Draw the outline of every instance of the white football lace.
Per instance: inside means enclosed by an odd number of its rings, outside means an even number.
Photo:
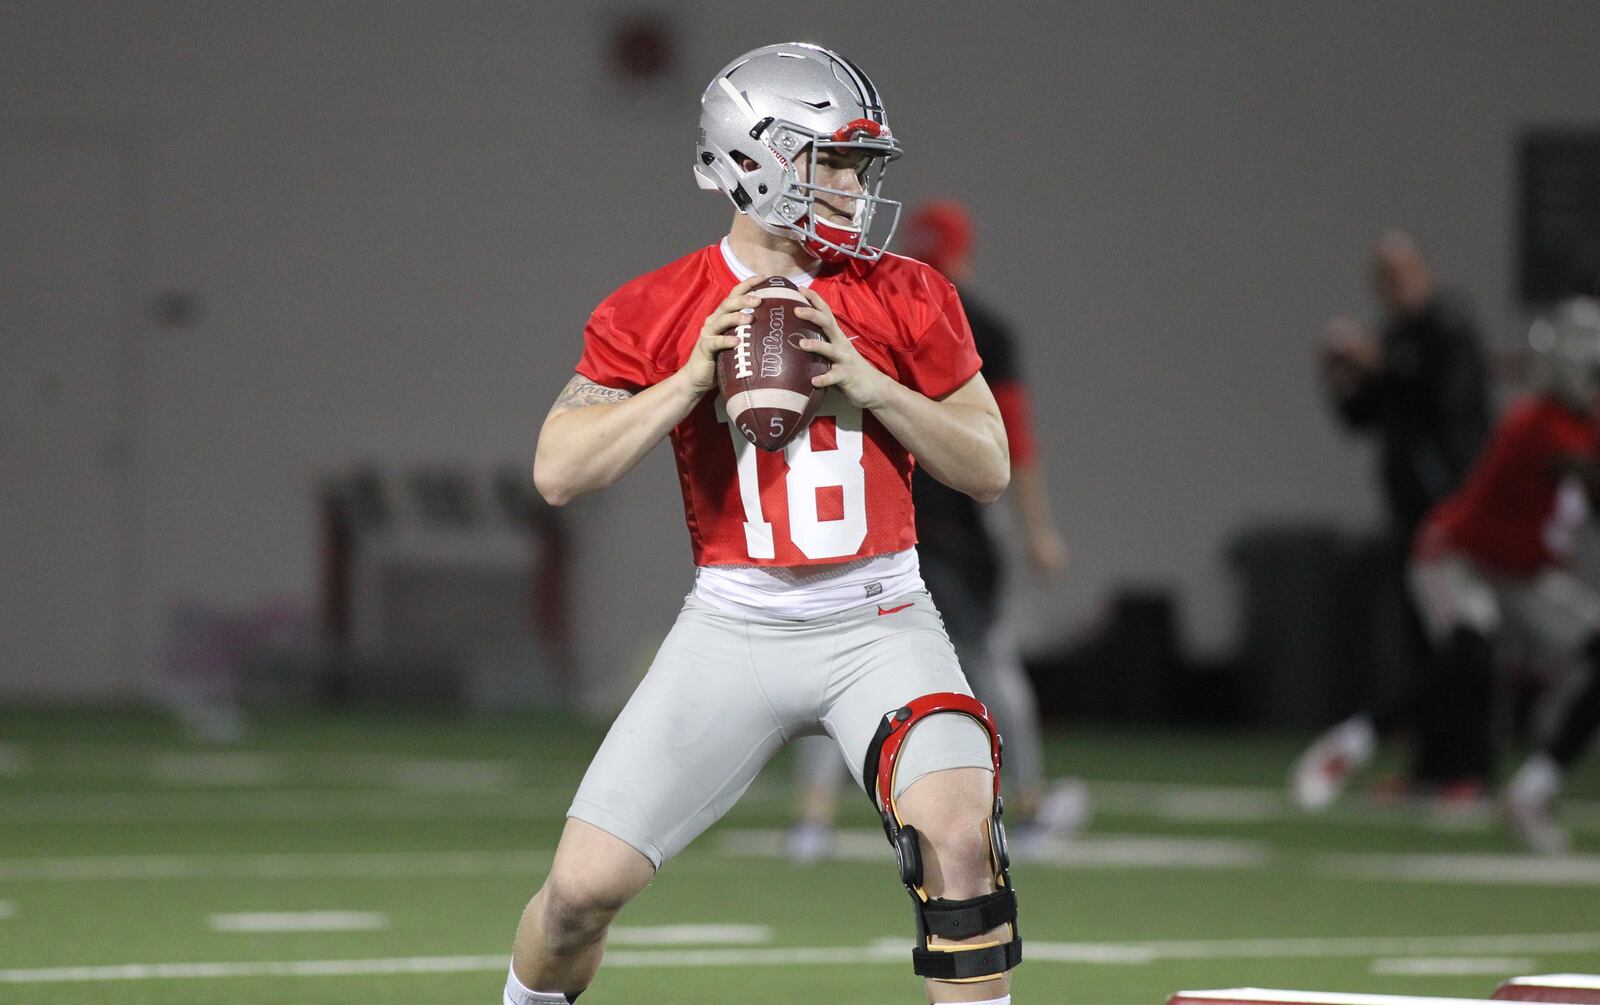
[[[739,379],[751,378],[753,374],[751,355],[751,325],[743,325],[735,330],[739,340],[733,351],[735,355],[735,377]]]

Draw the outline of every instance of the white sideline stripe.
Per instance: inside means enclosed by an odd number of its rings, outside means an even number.
[[[1493,885],[1569,886],[1600,886],[1600,855],[1573,855],[1542,857],[1509,854],[1403,855],[1363,854],[1324,856],[1318,870],[1336,876],[1372,879]]]
[[[216,913],[209,916],[208,927],[215,931],[254,933],[323,931],[380,930],[389,927],[389,916],[383,912],[322,910],[302,912],[254,912]]]
[[[425,973],[452,973],[507,969],[509,955],[502,953],[492,956],[425,957],[381,959],[133,964],[0,970],[0,984],[134,981],[212,978],[248,978],[298,976],[346,976]]]
[[[727,399],[726,408],[729,415],[736,419],[750,408],[757,407],[777,408],[802,413],[810,402],[807,396],[797,392],[781,388],[758,388],[737,393]]]
[[[13,823],[185,821],[288,819],[310,820],[385,819],[561,819],[570,802],[575,786],[519,789],[419,792],[367,789],[298,789],[266,791],[248,789],[198,792],[42,793],[0,798],[0,819]]]
[[[1482,975],[1502,977],[1506,974],[1535,969],[1538,961],[1531,957],[1421,957],[1423,958],[1374,959],[1369,972],[1376,976],[1408,976],[1419,977],[1474,976]]]
[[[1588,974],[1547,974],[1511,978],[1506,984],[1512,986],[1550,987],[1566,989],[1600,990],[1600,975]]]
[[[1517,935],[1369,938],[1165,941],[1118,943],[1028,943],[1028,959],[1038,962],[1141,964],[1166,959],[1238,959],[1286,957],[1304,958],[1477,953],[1586,953],[1600,950],[1600,932]],[[239,977],[317,976],[504,971],[509,957],[503,952],[492,955],[329,960],[132,964],[0,970],[0,983],[55,983]],[[825,964],[905,964],[909,943],[908,939],[885,939],[864,947],[731,948],[691,950],[621,950],[606,953],[606,966],[628,968]],[[1340,1002],[1362,996],[1327,996]]]
[[[422,875],[533,874],[547,868],[554,854],[549,851],[408,853],[333,853],[245,855],[162,855],[94,856],[0,860],[0,881],[38,881],[159,880],[207,878],[297,878],[327,876],[388,877]]]
[[[1254,869],[1268,865],[1272,850],[1264,843],[1238,840],[1091,834],[1053,843],[1027,861],[1069,868],[1137,868]],[[784,831],[773,829],[728,829],[721,832],[717,850],[738,857],[785,858]],[[893,853],[880,831],[844,829],[836,831],[833,858],[861,861],[892,861]]]
[[[543,850],[386,853],[316,853],[80,856],[0,859],[0,881],[190,880],[204,878],[283,878],[333,876],[372,877],[533,874],[547,868],[554,852]],[[1600,856],[1536,858],[1514,855],[1419,855],[1345,854],[1321,856],[1312,863],[1318,873],[1348,878],[1493,885],[1600,885]],[[1091,835],[1055,844],[1029,863],[1066,868],[1169,868],[1210,870],[1267,868],[1273,864],[1270,848],[1255,842]],[[728,828],[719,834],[716,852],[737,857],[783,858],[781,830]],[[879,832],[848,829],[837,834],[835,857],[846,861],[889,862],[893,855]]]
[[[1217,787],[1162,783],[1092,781],[1088,784],[1097,812],[1192,823],[1253,823],[1291,821],[1347,826],[1376,826],[1421,827],[1439,831],[1489,830],[1497,825],[1492,811],[1486,806],[1455,812],[1431,810],[1425,806],[1386,803],[1358,793],[1325,812],[1311,815],[1292,806],[1281,789],[1255,786]],[[1600,802],[1592,800],[1562,800],[1561,820],[1577,831],[1600,831]]]
[[[513,786],[519,773],[513,762],[496,760],[397,758],[385,758],[374,755],[348,755],[325,758],[320,755],[285,756],[267,752],[231,751],[162,754],[151,758],[146,769],[151,779],[166,785],[256,787],[282,783],[299,777],[345,785],[356,783],[408,789],[479,790]]]
[[[1483,1005],[1482,1000],[1457,998],[1353,993],[1319,992],[1246,987],[1242,988],[1178,992],[1172,999],[1182,1002],[1214,1001],[1218,1002],[1283,1003],[1287,1005]]]
[[[610,929],[607,938],[608,946],[631,945],[635,946],[716,944],[753,945],[769,943],[772,938],[772,931],[768,926],[720,924],[684,924],[664,926],[643,926],[637,927],[615,926]]]

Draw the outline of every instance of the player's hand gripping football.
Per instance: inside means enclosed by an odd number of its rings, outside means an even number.
[[[748,292],[767,277],[753,276],[735,285],[726,297],[705,320],[692,354],[681,370],[689,382],[690,388],[696,397],[716,387],[715,357],[720,352],[734,347],[738,341],[737,336],[730,334],[730,330],[748,322],[750,312],[761,302]]]
[[[875,408],[884,398],[888,386],[894,382],[858,352],[849,337],[844,334],[826,301],[810,288],[802,288],[801,292],[812,306],[795,308],[795,315],[816,325],[824,334],[826,340],[802,339],[798,347],[826,358],[832,365],[827,373],[813,379],[812,384],[817,387],[835,387],[854,406],[868,410]]]

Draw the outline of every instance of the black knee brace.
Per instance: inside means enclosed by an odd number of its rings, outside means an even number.
[[[868,750],[863,767],[863,781],[898,859],[900,876],[915,904],[919,943],[913,951],[913,968],[920,977],[964,984],[997,978],[1021,962],[1021,942],[1017,927],[1017,903],[1010,877],[1000,792],[1001,738],[985,706],[970,696],[947,692],[927,695],[885,715]],[[923,886],[923,867],[917,831],[902,822],[894,803],[895,778],[900,751],[912,725],[930,714],[962,713],[976,720],[989,738],[994,776],[994,800],[986,831],[996,883],[995,892],[963,900],[930,898]],[[1011,940],[975,946],[942,948],[929,945],[930,935],[955,940],[981,934],[1003,925],[1010,926]]]

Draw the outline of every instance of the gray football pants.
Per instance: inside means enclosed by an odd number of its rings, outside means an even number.
[[[924,563],[924,579],[946,599],[942,606],[954,650],[976,697],[987,706],[1005,742],[1002,781],[1007,793],[1040,792],[1045,784],[1041,733],[1035,693],[1024,671],[1014,634],[1003,618],[994,624],[981,614],[965,615],[964,611],[981,611],[980,605],[964,603],[960,583],[952,578],[929,575],[939,570],[931,563]],[[796,744],[796,776],[801,785],[837,788],[842,768],[834,747],[822,740],[803,739]],[[860,762],[850,761],[844,765],[853,776],[861,771]]]
[[[825,733],[856,775],[883,716],[918,696],[947,691],[971,694],[939,614],[925,590],[803,622],[728,613],[689,597],[645,677],[612,726],[585,775],[568,814],[626,841],[660,867],[731,808],[776,750],[797,737]],[[927,773],[959,767],[991,768],[989,742],[982,729],[966,715],[933,715],[915,726],[902,749],[896,794]]]
[[[982,646],[955,645],[961,664],[976,697],[986,705],[1005,741],[1002,781],[1008,794],[1041,790],[1044,782],[1043,759],[1037,707],[1031,684],[1027,681],[1015,643],[1004,626],[997,626],[990,640]],[[845,767],[853,777],[859,773],[860,765],[854,762],[841,763],[837,748],[824,738],[804,738],[795,743],[796,775],[801,784],[837,788]]]

